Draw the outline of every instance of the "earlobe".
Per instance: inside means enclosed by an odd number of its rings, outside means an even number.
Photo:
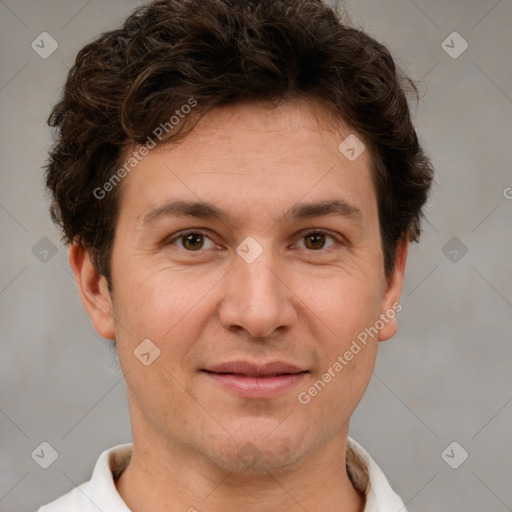
[[[89,251],[85,248],[75,240],[69,250],[69,261],[77,283],[79,288],[80,297],[97,333],[102,337],[106,339],[115,339],[111,297],[107,285],[106,278],[98,273],[91,260]]]
[[[387,281],[387,285],[384,294],[382,302],[381,319],[385,326],[379,331],[378,340],[385,341],[391,338],[396,334],[398,327],[396,315],[402,308],[400,300],[404,279],[405,270],[408,251],[408,242],[405,237],[397,244],[395,266]]]

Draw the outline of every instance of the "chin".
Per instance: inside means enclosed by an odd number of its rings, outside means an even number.
[[[210,453],[210,460],[215,464],[225,470],[240,475],[263,475],[269,472],[281,472],[286,468],[292,466],[303,458],[307,450],[303,437],[297,431],[293,434],[285,430],[278,434],[276,430],[266,428],[257,433],[253,428],[251,432],[235,436],[236,444],[226,439],[226,446],[222,449],[222,441],[216,444],[215,453]]]

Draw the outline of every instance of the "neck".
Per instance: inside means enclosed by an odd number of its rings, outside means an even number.
[[[317,511],[362,512],[364,508],[364,497],[355,490],[346,471],[346,448],[347,432],[338,435],[308,458],[303,459],[292,467],[277,471],[268,471],[259,474],[227,471],[206,460],[199,454],[167,439],[136,434],[134,429],[133,452],[129,465],[116,482],[119,493],[132,512],[150,510],[157,512],[217,512],[240,509],[249,512],[273,512],[283,510],[290,512]]]

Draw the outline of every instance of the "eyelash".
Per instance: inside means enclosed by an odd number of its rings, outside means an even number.
[[[171,238],[167,240],[166,245],[173,245],[173,241],[174,242],[185,237],[190,234],[199,234],[210,239],[211,240],[207,233],[200,229],[190,229],[179,232]],[[347,245],[347,244],[338,239],[338,238],[329,232],[325,230],[321,229],[315,229],[313,228],[303,233],[302,233],[299,239],[300,240],[312,234],[318,234],[325,235],[331,238],[337,246]],[[334,246],[332,246],[325,249],[312,250],[306,249],[309,252],[313,254],[316,253],[324,253],[332,250]],[[190,254],[204,252],[204,250],[200,249],[196,251],[190,251],[181,247],[178,248]]]

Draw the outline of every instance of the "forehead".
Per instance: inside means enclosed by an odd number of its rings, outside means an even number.
[[[205,114],[191,132],[177,143],[172,142],[158,145],[146,155],[123,181],[122,203],[131,205],[129,209],[142,222],[151,211],[171,199],[182,199],[207,202],[231,211],[240,221],[244,214],[249,214],[256,204],[263,205],[267,212],[281,210],[285,214],[294,203],[302,202],[310,204],[314,202],[339,199],[360,209],[366,217],[376,201],[370,172],[371,156],[366,149],[353,161],[339,147],[348,136],[350,141],[363,139],[345,126],[331,122],[328,111],[321,105],[303,101],[297,101],[275,107],[261,104],[248,104],[216,108]]]

